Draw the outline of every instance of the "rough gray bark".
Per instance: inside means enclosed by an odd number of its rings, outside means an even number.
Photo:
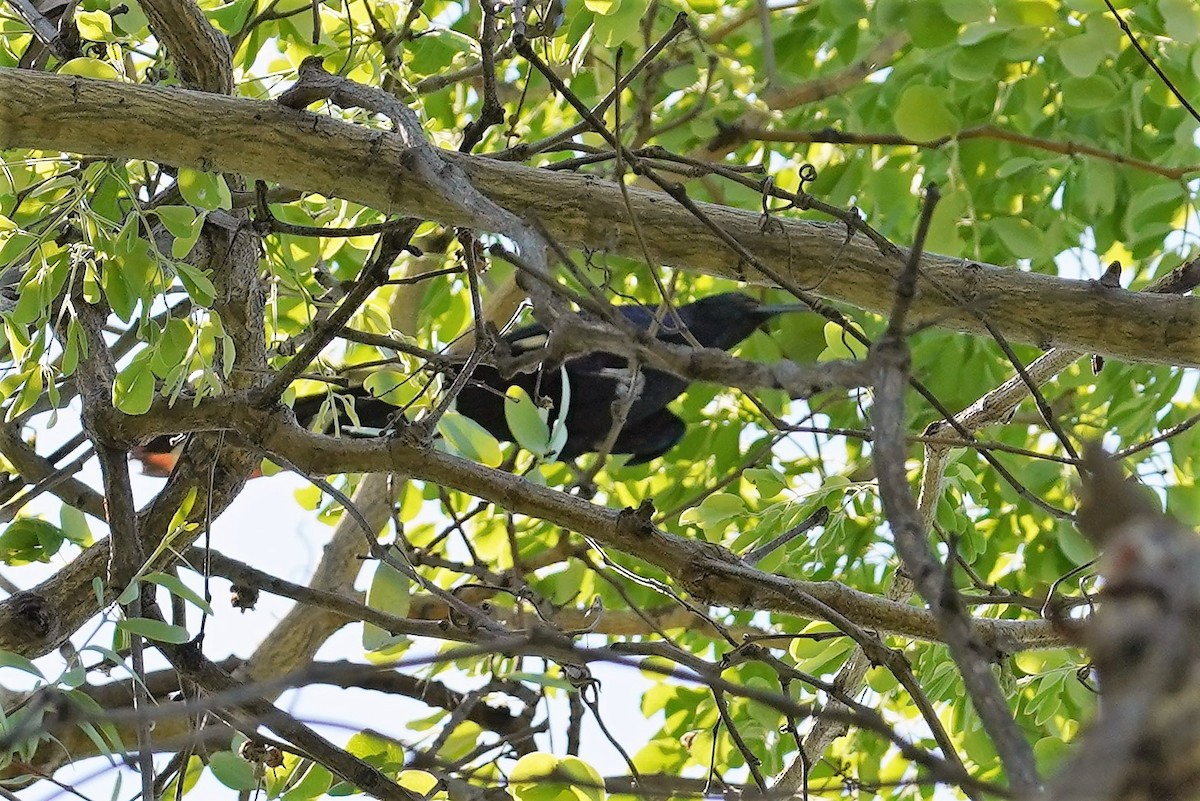
[[[69,77],[0,69],[0,148],[25,147],[118,158],[143,158],[174,165],[241,174],[296,188],[346,198],[386,212],[410,215],[453,225],[478,223],[470,213],[444,196],[396,135],[267,102]],[[1076,281],[931,255],[922,258],[920,286],[909,319],[914,324],[926,323],[986,335],[981,314],[1010,341],[1069,348],[1125,360],[1200,366],[1200,340],[1192,334],[1200,322],[1200,301],[1191,298],[1147,296],[1080,280]],[[758,214],[709,204],[699,204],[703,213],[776,271],[826,298],[880,313],[888,309],[902,256],[886,255],[862,235],[847,240],[844,225],[780,219],[763,228]],[[619,186],[596,178],[541,170],[475,156],[446,153],[442,157],[465,172],[476,189],[500,206],[538,220],[555,239],[568,246],[605,250],[641,259],[642,250]],[[664,194],[629,188],[627,193],[655,263],[762,284],[769,283],[729,251],[703,223]]]

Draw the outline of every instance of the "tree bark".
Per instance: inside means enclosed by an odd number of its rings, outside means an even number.
[[[111,158],[132,158],[254,177],[298,189],[345,198],[388,213],[409,215],[453,225],[476,223],[462,207],[448,201],[430,175],[414,168],[413,153],[393,134],[272,103],[164,88],[0,69],[0,148],[22,147]],[[1200,366],[1200,340],[1192,334],[1200,321],[1200,300],[1158,296],[930,254],[921,260],[921,280],[909,320],[986,336],[984,317],[1007,339],[1043,347],[1064,347],[1129,361]],[[659,264],[765,285],[771,283],[722,244],[705,223],[663,194],[628,187],[629,207],[618,185],[591,176],[547,171],[475,156],[444,152],[441,157],[464,170],[478,190],[498,205],[541,223],[549,234],[566,246],[603,250],[639,259],[644,255],[628,209],[638,218],[650,258]],[[905,255],[885,254],[864,236],[847,237],[843,224],[779,218],[763,225],[759,214],[701,202],[701,212],[786,278],[825,298],[876,312],[886,312],[893,296],[894,277]]]

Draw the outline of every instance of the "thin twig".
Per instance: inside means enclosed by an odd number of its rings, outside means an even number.
[[[1168,89],[1195,120],[1200,122],[1200,114],[1191,104],[1185,95],[1181,93],[1154,60],[1141,45],[1127,23],[1110,0],[1104,0],[1106,6],[1114,17],[1132,45],[1143,59],[1152,69]]]

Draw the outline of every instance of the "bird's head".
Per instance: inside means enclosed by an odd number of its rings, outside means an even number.
[[[750,336],[756,329],[776,315],[789,312],[811,310],[806,304],[799,303],[785,304],[765,304],[745,294],[731,292],[704,297],[680,309],[680,315],[692,334],[701,345],[725,349],[731,348]]]

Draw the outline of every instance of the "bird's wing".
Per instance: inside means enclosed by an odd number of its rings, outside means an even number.
[[[613,453],[632,453],[632,458],[627,461],[627,465],[641,464],[663,455],[682,439],[686,431],[686,426],[683,420],[664,407],[658,411],[636,423],[628,424],[624,427],[614,443]]]
[[[661,339],[682,342],[683,324],[687,319],[686,310],[689,306],[683,306],[666,310],[659,321],[656,328],[656,336]],[[643,331],[648,331],[654,321],[657,308],[643,305],[623,305],[615,307],[626,319]]]

